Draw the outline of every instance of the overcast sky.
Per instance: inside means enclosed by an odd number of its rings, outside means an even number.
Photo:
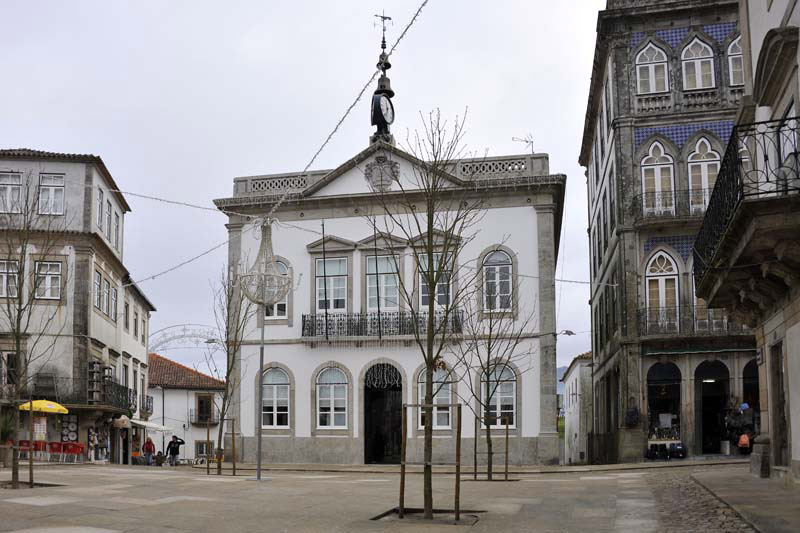
[[[373,24],[373,14],[383,9],[395,19],[386,36],[393,43],[422,0],[354,1],[152,1],[3,1],[0,5],[2,65],[0,147],[100,154],[122,190],[211,206],[211,199],[231,196],[233,176],[301,171],[375,69],[381,32]],[[418,113],[438,108],[449,118],[468,109],[466,148],[492,156],[525,153],[525,146],[510,139],[532,134],[537,152],[549,152],[551,172],[567,174],[565,230],[558,267],[558,278],[589,280],[585,176],[577,162],[592,64],[596,17],[606,0],[555,2],[543,0],[431,0],[390,60],[396,119],[393,130],[398,141],[421,124]],[[133,210],[126,219],[124,261],[135,279],[143,279],[196,255],[227,239],[224,215],[127,196]],[[174,272],[140,285],[157,307],[150,331],[175,324],[212,322],[210,282],[217,277],[226,260],[226,246]],[[590,347],[589,286],[557,283],[559,329],[575,330],[577,336],[558,338],[558,361],[561,366]],[[311,169],[334,168],[366,147],[371,132],[368,97],[360,102]],[[192,365],[201,357],[197,349],[175,348],[164,355]]]

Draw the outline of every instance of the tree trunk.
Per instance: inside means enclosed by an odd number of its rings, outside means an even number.
[[[431,407],[425,407],[424,444],[424,518],[429,519],[433,518],[432,477],[432,443],[433,411]],[[428,361],[426,365],[425,372],[426,380],[424,404],[428,406],[432,405],[433,401],[433,378],[434,372],[433,365],[433,361]]]
[[[21,420],[18,402],[14,401],[12,405],[13,411],[13,436],[14,444],[12,452],[12,489],[19,489],[19,443],[22,431],[21,424]]]
[[[486,383],[486,393],[485,398],[487,398],[485,406],[484,424],[486,425],[485,431],[487,447],[487,479],[491,482],[493,473],[493,455],[491,429],[491,416],[490,418],[491,410],[490,379],[487,378]]]
[[[226,402],[227,391],[223,396],[221,409],[220,410],[220,417],[217,441],[217,448],[214,455],[218,458],[216,467],[217,475],[222,475],[222,457],[218,456],[218,449],[223,449],[224,439],[224,433],[225,419],[227,407],[227,400]],[[232,439],[236,437],[233,434]],[[229,386],[226,382],[226,387]]]

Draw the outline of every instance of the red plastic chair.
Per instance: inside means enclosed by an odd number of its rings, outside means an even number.
[[[43,461],[49,460],[48,447],[48,443],[45,441],[33,441],[33,448],[34,458]]]
[[[78,458],[81,451],[81,449],[77,444],[73,443],[63,443],[62,447],[64,458],[64,462],[78,462]]]
[[[47,446],[48,446],[48,452],[51,460],[55,459],[58,462],[63,462],[63,444],[60,442],[49,442]]]
[[[77,458],[79,462],[83,463],[85,461],[86,457],[86,445],[83,443],[75,443],[78,448],[78,454]]]
[[[19,443],[18,450],[20,459],[27,458],[29,453],[30,453],[30,441],[26,440],[20,440]],[[22,456],[23,452],[25,455],[25,457]]]

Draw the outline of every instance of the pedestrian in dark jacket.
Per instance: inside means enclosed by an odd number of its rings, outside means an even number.
[[[169,462],[170,466],[176,466],[178,458],[180,451],[180,446],[185,444],[185,441],[173,435],[172,439],[167,446],[167,454],[169,458]]]

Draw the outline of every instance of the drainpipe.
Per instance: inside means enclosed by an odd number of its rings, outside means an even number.
[[[165,424],[165,389],[162,385],[161,390],[162,388],[162,426],[166,425]],[[162,436],[162,453],[165,453],[165,435],[163,431],[161,432]]]

